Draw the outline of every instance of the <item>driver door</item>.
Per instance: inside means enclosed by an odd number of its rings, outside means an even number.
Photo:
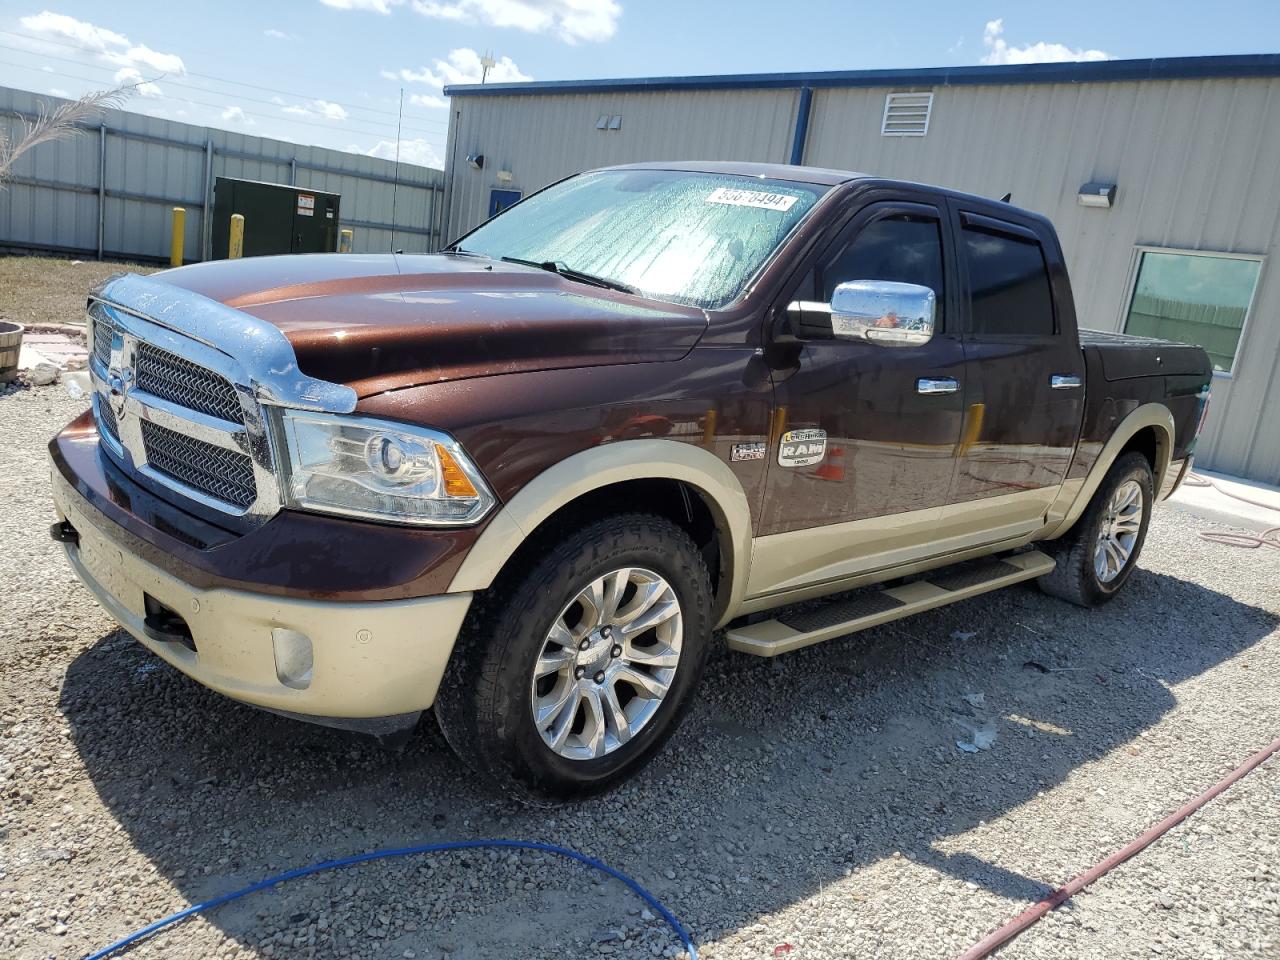
[[[771,438],[765,499],[748,588],[749,596],[760,596],[849,577],[914,560],[935,550],[936,526],[950,495],[964,412],[964,351],[955,320],[954,270],[946,219],[941,207],[921,201],[893,199],[864,205],[821,253],[790,296],[789,323],[796,340],[785,364],[774,365],[776,414]],[[903,346],[836,338],[831,332],[830,301],[837,284],[858,280],[896,281],[932,288],[936,298],[934,335],[926,344]],[[787,439],[808,436],[811,448],[821,434],[826,447],[820,458],[790,456]]]

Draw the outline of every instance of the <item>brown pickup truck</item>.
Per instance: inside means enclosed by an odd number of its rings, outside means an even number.
[[[718,627],[732,650],[768,657],[1024,580],[1086,606],[1109,600],[1133,572],[1153,506],[1184,477],[1207,402],[1211,364],[1199,347],[1078,330],[1061,249],[1046,219],[1001,202],[841,171],[756,164],[669,163],[605,169],[570,178],[530,196],[436,255],[316,255],[219,262],[109,280],[90,296],[92,408],[51,441],[56,539],[103,606],[149,649],[202,684],[242,701],[306,720],[396,738],[432,706],[452,746],[477,770],[523,796],[561,797],[609,787],[655,754],[689,705]]]

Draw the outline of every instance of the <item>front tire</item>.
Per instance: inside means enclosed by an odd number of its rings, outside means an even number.
[[[466,763],[504,789],[528,800],[569,798],[606,790],[641,769],[672,733],[688,707],[705,663],[712,626],[710,577],[697,547],[683,530],[665,518],[645,513],[602,517],[565,534],[522,570],[503,575],[477,602],[459,638],[434,706],[447,741]]]
[[[1038,580],[1039,586],[1047,593],[1085,607],[1096,607],[1112,599],[1126,583],[1132,572],[1144,544],[1154,500],[1154,480],[1150,464],[1140,452],[1130,452],[1118,458],[1108,471],[1088,507],[1072,529],[1059,539],[1040,545],[1058,561],[1055,569]]]

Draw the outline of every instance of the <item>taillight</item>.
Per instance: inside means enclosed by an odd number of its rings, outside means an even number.
[[[1197,437],[1203,429],[1206,421],[1209,409],[1210,393],[1210,386],[1207,385],[1198,393],[1197,398],[1200,404],[1200,411],[1198,423],[1196,429]]]

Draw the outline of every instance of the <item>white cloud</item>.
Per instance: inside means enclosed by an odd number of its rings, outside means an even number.
[[[303,105],[289,105],[282,108],[282,113],[302,117],[315,117],[335,121],[342,121],[348,118],[348,111],[339,104],[319,99],[314,99]]]
[[[442,169],[444,164],[434,147],[424,139],[401,139],[399,156],[400,162]],[[348,151],[362,153],[369,156],[392,160],[396,160],[396,142],[392,140],[381,140],[371,149],[365,150],[356,145],[349,146]]]
[[[300,39],[298,35],[272,28],[268,28],[262,32],[267,38],[292,42],[296,41]]]
[[[383,15],[390,13],[391,8],[402,5],[405,0],[319,0],[323,5],[340,10],[375,12]]]
[[[185,65],[181,56],[155,51],[145,45],[139,44],[122,52],[108,51],[100,55],[109,62],[126,66],[145,66],[156,72],[181,75],[185,73]]]
[[[409,100],[411,104],[433,109],[443,109],[449,106],[448,100],[439,96],[428,94],[415,94],[410,95]]]
[[[113,81],[116,86],[131,86],[139,96],[146,98],[159,98],[165,95],[157,84],[146,79],[136,67],[123,67],[114,74]]]
[[[326,119],[339,121],[348,119],[348,111],[339,104],[323,100],[318,99],[312,101],[312,106],[318,114]]]
[[[186,71],[182,58],[176,54],[157,51],[143,44],[135,44],[122,34],[66,15],[46,11],[21,18],[20,24],[41,39],[57,38],[71,42],[82,51],[106,63],[121,68],[117,73],[118,78],[124,73],[128,79],[116,82],[135,82],[142,78],[142,72],[183,75]],[[139,86],[139,92],[144,96],[160,96],[158,89],[153,86],[150,93]]]
[[[86,50],[101,52],[111,47],[127,46],[129,42],[127,38],[120,34],[71,17],[46,10],[36,15],[22,17],[20,21],[22,26],[33,33],[55,35],[74,41]]]
[[[994,65],[1038,63],[1069,61],[1098,61],[1112,59],[1112,55],[1099,49],[1072,49],[1064,44],[1041,41],[1018,47],[1009,45],[1003,38],[1004,29],[1003,18],[986,22],[982,41],[988,52],[981,58],[981,63]]]
[[[515,28],[536,33],[553,31],[564,41],[570,43],[602,41],[610,38],[615,34],[622,9],[617,0],[412,0],[413,10],[430,18],[454,21],[475,22],[490,26]]]
[[[415,70],[407,68],[394,72],[385,70],[381,71],[383,77],[411,83],[419,83],[439,89],[448,84],[479,84],[483,75],[480,54],[470,48],[459,48],[450,51],[446,60],[435,59],[433,68],[425,67]],[[503,56],[488,73],[487,82],[522,82],[532,80],[531,76],[524,74],[510,58]]]
[[[255,122],[253,118],[247,116],[242,107],[235,105],[231,105],[224,109],[221,114],[222,121],[247,126],[252,126]]]

